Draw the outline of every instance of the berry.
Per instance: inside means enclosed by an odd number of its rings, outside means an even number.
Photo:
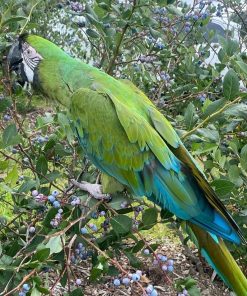
[[[114,283],[113,281],[114,286],[120,286],[120,280],[118,279],[114,279]]]
[[[137,270],[136,273],[138,275],[141,277],[142,275],[142,271],[141,270]]]
[[[168,269],[167,265],[162,265],[162,271],[167,271]]]
[[[105,214],[105,211],[101,211],[100,214],[100,216],[103,216],[101,217],[105,216],[106,212]]]
[[[167,269],[169,272],[173,272],[174,271],[174,267],[172,265],[168,265]]]
[[[199,19],[198,15],[194,15],[193,18],[194,21],[197,21]]]
[[[8,121],[11,119],[11,116],[7,114],[5,116],[4,114],[3,120]]]
[[[122,281],[122,283],[125,285],[129,285],[130,281],[130,279],[126,277],[127,278],[123,278]]]
[[[151,294],[154,289],[153,285],[149,284],[146,289],[146,292],[149,294]]]
[[[87,234],[88,232],[88,231],[86,227],[82,227],[84,228],[81,228],[81,234]]]
[[[36,196],[40,193],[36,190],[33,190],[31,193],[34,198]]]
[[[78,246],[79,249],[82,249],[84,247],[83,244],[84,243],[79,243]]]
[[[55,201],[54,200],[53,205],[55,208],[59,208],[60,206],[60,202],[59,201]]]
[[[160,259],[162,262],[166,262],[167,261],[167,257],[163,255],[162,255]]]
[[[135,274],[132,275],[132,280],[135,281],[139,281],[140,279],[140,275],[135,273]]]
[[[55,197],[59,194],[57,190],[54,190],[52,193],[53,196]]]
[[[158,260],[155,259],[153,262],[154,267],[155,266],[159,264]]]
[[[62,214],[63,213],[63,209],[60,208],[58,211],[59,214]]]
[[[52,203],[55,201],[55,197],[53,195],[49,195],[48,198],[48,200]]]
[[[81,279],[76,279],[76,285],[81,285],[82,282]]]
[[[191,28],[192,27],[186,26],[184,30],[185,30],[186,33],[190,32]]]
[[[21,293],[20,291],[18,295],[21,296],[26,296],[26,293],[23,291],[21,291]]]
[[[150,253],[149,249],[145,249],[143,252],[145,255],[149,255]]]
[[[97,226],[95,225],[94,224],[91,228],[92,231],[97,232],[98,230]]]
[[[30,288],[29,284],[23,284],[23,287],[22,285],[23,290],[28,291],[30,290]]]
[[[185,296],[189,295],[187,290],[185,289],[184,288],[183,293]]]
[[[30,234],[35,233],[36,230],[35,227],[34,228],[33,226],[29,228],[29,233],[32,233]]]
[[[167,263],[169,266],[173,266],[174,265],[174,261],[171,259],[170,258],[167,262]]]
[[[150,295],[151,296],[158,296],[158,294],[157,290],[153,289],[153,290]]]
[[[14,148],[12,150],[13,155],[14,154],[18,153],[18,150]]]

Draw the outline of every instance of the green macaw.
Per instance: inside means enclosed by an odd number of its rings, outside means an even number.
[[[137,87],[127,80],[118,80],[108,75],[100,70],[71,57],[51,42],[38,36],[32,35],[22,35],[10,50],[8,57],[10,69],[19,73],[23,82],[32,83],[34,88],[50,98],[59,102],[69,111],[69,115],[73,122],[75,132],[80,144],[83,148],[91,161],[104,173],[116,179],[123,185],[128,187],[134,195],[146,197],[161,207],[167,209],[185,222],[189,231],[196,240],[201,253],[224,281],[239,296],[247,295],[247,280],[225,245],[223,239],[238,244],[245,241],[236,223],[209,184],[199,166],[185,147],[169,122],[157,109],[153,103]]]

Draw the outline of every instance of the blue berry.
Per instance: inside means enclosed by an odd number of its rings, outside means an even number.
[[[130,279],[126,277],[122,279],[122,283],[125,285],[129,285],[130,281]]]
[[[153,290],[150,295],[151,296],[158,296],[158,294],[157,290],[153,289]]]
[[[53,195],[49,195],[48,198],[48,200],[52,203],[55,201],[55,197]]]
[[[132,275],[132,280],[135,281],[139,281],[140,279],[140,275],[135,273]]]
[[[220,11],[217,11],[216,16],[221,17],[222,15]]]
[[[174,271],[174,267],[172,265],[168,265],[167,269],[169,272],[173,272]]]
[[[146,289],[146,292],[149,294],[151,294],[154,289],[153,285],[149,284]]]
[[[55,197],[59,194],[57,190],[54,190],[52,193],[53,196]]]
[[[198,15],[194,15],[193,18],[196,22],[199,18]]]
[[[105,211],[101,211],[100,214],[100,216],[103,216],[101,217],[105,216],[106,212],[105,214]]]
[[[141,270],[137,270],[136,273],[138,275],[141,277],[142,275],[142,271]]]
[[[33,226],[29,228],[29,233],[32,233],[30,234],[35,233],[36,230],[35,227],[34,228]]]
[[[150,253],[149,249],[145,249],[143,252],[145,255],[149,255]]]
[[[53,204],[54,207],[56,208],[60,208],[60,202],[58,201],[54,201]]]
[[[162,262],[166,262],[167,261],[167,257],[163,255],[162,255],[160,259]]]
[[[186,26],[184,30],[185,30],[186,33],[190,32],[191,28],[192,27]]]
[[[23,284],[23,287],[22,285],[23,290],[28,291],[30,290],[30,288],[29,284]]]
[[[82,249],[84,247],[83,244],[84,243],[79,243],[78,246],[79,249]]]
[[[6,114],[6,116],[5,114],[3,118],[5,121],[9,121],[11,118],[11,116]]]
[[[34,198],[36,196],[40,193],[36,190],[33,190],[31,193]]]
[[[88,233],[88,229],[86,227],[82,227],[84,228],[81,228],[81,234],[87,234]]]
[[[12,150],[13,155],[14,154],[18,153],[18,150],[14,148]]]
[[[92,231],[97,232],[98,230],[97,226],[95,225],[94,224],[91,228]]]
[[[167,265],[162,265],[162,271],[167,271],[168,269]]]
[[[81,279],[76,279],[76,285],[81,285],[82,282]]]
[[[60,208],[58,211],[59,214],[62,214],[63,213],[63,209]]]
[[[114,286],[120,286],[120,280],[118,279],[114,279],[114,283],[113,281]]]
[[[170,258],[167,262],[168,265],[173,266],[174,265],[174,261],[171,259]]]
[[[183,293],[185,296],[189,295],[187,290],[185,289],[184,288]]]
[[[24,291],[20,291],[22,292],[19,292],[19,296],[26,296],[26,293]]]

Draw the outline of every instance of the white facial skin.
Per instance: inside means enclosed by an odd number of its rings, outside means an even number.
[[[22,48],[22,54],[24,69],[26,75],[29,83],[33,83],[34,73],[35,68],[42,59],[42,56],[37,53],[36,50],[27,43],[23,43]]]

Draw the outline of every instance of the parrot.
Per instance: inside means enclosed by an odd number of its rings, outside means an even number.
[[[224,241],[228,241],[236,244],[247,243],[238,226],[207,180],[204,173],[199,165],[187,149],[170,123],[154,104],[140,89],[127,79],[116,79],[99,69],[72,57],[52,42],[42,37],[26,33],[19,36],[10,49],[7,58],[10,71],[15,71],[19,76],[22,84],[31,84],[34,89],[49,99],[57,101],[68,111],[68,115],[73,124],[73,129],[80,145],[91,162],[103,173],[115,179],[124,186],[129,189],[134,196],[145,196],[161,208],[168,210],[175,215],[185,223],[187,231],[192,235],[201,254],[225,283],[232,290],[239,296],[247,295],[247,279],[232,256]]]

